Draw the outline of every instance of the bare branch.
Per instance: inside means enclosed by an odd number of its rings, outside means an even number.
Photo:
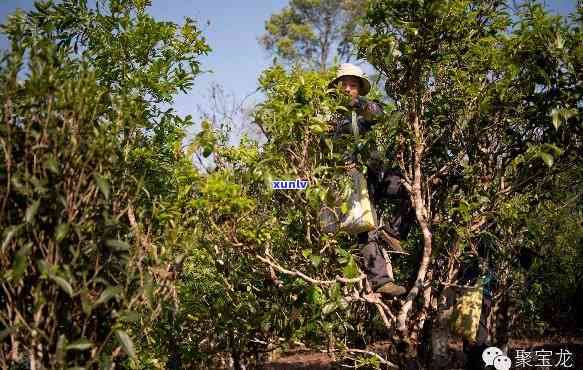
[[[365,279],[366,275],[362,274],[356,278],[345,278],[337,276],[334,280],[320,280],[314,279],[297,270],[292,271],[286,269],[274,262],[266,258],[260,256],[256,256],[258,259],[267,264],[276,270],[287,275],[299,277],[313,284],[324,286],[333,284],[339,282],[345,284],[356,283],[361,281]]]
[[[151,249],[157,258],[156,248],[152,248],[152,246],[145,235],[142,234],[136,221],[134,211],[132,206],[130,205],[127,210],[128,218],[131,228],[133,233],[140,243],[145,250]]]
[[[359,353],[364,354],[375,357],[381,362],[381,364],[397,369],[399,369],[399,367],[395,364],[387,360],[377,353],[372,351],[357,349],[356,349],[347,348],[343,350],[350,353]],[[338,350],[334,350],[332,351],[338,352],[342,350],[336,349]]]

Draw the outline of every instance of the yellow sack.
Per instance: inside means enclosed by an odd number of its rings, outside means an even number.
[[[482,309],[483,289],[483,285],[478,283],[475,287],[469,288],[462,288],[459,293],[453,311],[450,321],[450,326],[452,333],[466,339],[471,342],[476,341],[478,332],[481,313]]]

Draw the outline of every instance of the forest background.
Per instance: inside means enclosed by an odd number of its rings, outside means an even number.
[[[228,363],[237,369],[260,364],[272,354],[296,347],[323,350],[353,366],[428,366],[448,368],[446,352],[450,292],[470,265],[481,274],[493,297],[491,343],[506,348],[510,337],[575,333],[580,312],[582,258],[581,165],[582,15],[580,6],[570,18],[552,16],[536,3],[516,4],[493,1],[297,1],[270,16],[257,43],[278,59],[257,76],[261,100],[240,117],[240,97],[229,98],[213,87],[199,121],[170,109],[182,93],[200,91],[196,78],[205,68],[203,56],[212,53],[200,23],[188,18],[176,23],[152,18],[148,0],[58,2],[37,2],[32,10],[9,17],[2,29],[10,44],[1,57],[2,94],[0,226],[2,230],[0,312],[1,365],[10,368],[184,368]],[[366,59],[378,79],[373,96],[384,99],[386,115],[371,135],[350,145],[365,158],[367,150],[381,146],[387,163],[400,170],[416,211],[417,228],[403,245],[409,255],[395,258],[395,276],[410,290],[404,298],[383,302],[366,293],[352,236],[344,234],[326,235],[318,229],[317,210],[333,196],[338,157],[326,133],[327,122],[319,118],[343,105],[325,89],[334,72],[334,59]],[[309,190],[295,193],[273,192],[269,186],[271,178],[309,178]],[[389,339],[390,350],[376,354],[367,344]],[[243,134],[240,143],[232,141],[235,130]],[[391,204],[384,204],[381,213],[392,214]]]

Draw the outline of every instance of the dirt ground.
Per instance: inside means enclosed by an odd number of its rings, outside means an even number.
[[[553,369],[566,369],[583,370],[583,337],[554,337],[552,338],[515,338],[510,340],[510,348],[508,356],[513,363],[511,370],[526,369],[548,370]],[[335,363],[328,354],[302,351],[287,354],[264,365],[261,369],[277,369],[306,370],[311,369],[318,370],[347,369]],[[449,349],[451,361],[449,370],[463,369],[464,356],[461,342],[451,342]],[[532,354],[531,366],[517,366],[518,351],[523,351]],[[542,362],[536,362],[536,351],[550,351],[554,354],[549,358],[549,363],[553,366],[541,366]],[[568,350],[572,355],[572,360],[561,366],[556,366],[560,361],[560,352],[566,352]],[[375,346],[376,352],[382,355],[389,347],[389,343],[381,343]],[[493,369],[492,365],[487,369]]]

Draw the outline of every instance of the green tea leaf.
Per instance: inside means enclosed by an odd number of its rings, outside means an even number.
[[[73,296],[73,289],[70,283],[62,277],[54,275],[51,275],[49,278],[52,280],[71,297]]]
[[[133,358],[137,357],[136,356],[135,348],[133,342],[129,336],[126,332],[121,330],[117,330],[115,333],[119,341],[127,355]]]
[[[544,162],[549,168],[553,166],[554,160],[553,156],[548,153],[544,152],[541,152],[540,155],[541,158]]]
[[[347,278],[354,278],[359,276],[359,270],[357,265],[354,260],[354,258],[350,257],[348,263],[343,267],[342,271],[343,275]]]
[[[16,332],[16,327],[12,326],[10,326],[0,332],[0,340],[2,340],[12,334],[12,333]]]
[[[307,301],[312,304],[320,304],[322,299],[322,292],[321,288],[312,286],[309,287],[307,294]]]
[[[115,240],[111,239],[113,240],[108,240],[106,241],[106,245],[115,251],[128,251],[130,247],[129,246],[128,244],[120,240]]]
[[[110,299],[115,297],[121,293],[122,291],[121,287],[109,287],[104,290],[101,294],[97,301],[96,301],[94,305],[96,306],[105,303],[110,300]]]
[[[349,207],[348,203],[346,202],[342,202],[340,206],[340,210],[342,214],[344,214],[348,213]]]
[[[55,239],[58,241],[60,241],[64,239],[67,235],[70,227],[68,223],[64,223],[57,226],[55,234]]]
[[[93,308],[92,302],[87,290],[86,288],[82,290],[80,295],[81,299],[81,306],[82,310],[85,315],[89,315],[91,312]]]
[[[326,138],[324,141],[326,146],[330,152],[333,152],[333,143],[331,139],[330,138]]]
[[[14,258],[12,268],[12,274],[11,276],[14,281],[19,281],[25,271],[26,267],[26,263],[30,254],[33,245],[32,243],[28,243],[17,252]]]
[[[61,363],[62,363],[65,356],[66,350],[67,339],[65,335],[61,334],[58,339],[56,347],[55,356],[56,362]]]
[[[318,255],[311,255],[310,258],[312,265],[316,268],[318,268],[322,260],[322,257]]]
[[[38,210],[40,204],[40,200],[36,200],[33,204],[28,207],[25,214],[25,221],[28,223],[30,223],[34,218]]]
[[[1,249],[5,249],[13,238],[18,234],[23,225],[19,225],[15,226],[12,226],[8,228],[5,232],[5,236]]]
[[[325,315],[327,315],[333,312],[337,307],[336,302],[331,302],[329,303],[328,303],[323,307],[322,312]]]
[[[139,319],[139,315],[137,312],[133,311],[123,311],[118,318],[120,321],[129,322],[137,322]]]
[[[560,126],[561,122],[560,113],[560,109],[557,108],[553,108],[550,113],[553,125],[556,128],[554,129],[558,129]]]
[[[270,192],[272,192],[272,185],[273,177],[271,173],[269,172],[264,172],[263,175],[263,179],[265,184],[265,188]]]
[[[349,302],[344,298],[342,296],[337,302],[338,307],[342,310],[346,310],[349,306]]]
[[[310,130],[316,133],[316,134],[320,134],[324,132],[323,126],[315,124],[309,126]]]
[[[206,158],[209,157],[213,150],[214,149],[212,145],[205,145],[203,148],[202,156]]]
[[[94,174],[94,179],[96,183],[97,186],[103,195],[105,196],[106,200],[108,200],[110,196],[110,185],[108,180],[106,177],[98,175],[99,174]]]
[[[150,305],[153,305],[154,301],[154,286],[152,277],[150,274],[146,274],[145,278],[144,279],[144,292],[147,298]]]
[[[83,338],[73,342],[68,345],[67,346],[67,350],[77,350],[82,351],[90,349],[93,347],[93,343],[90,341],[84,338]]]
[[[59,168],[58,163],[52,156],[45,161],[45,166],[47,169],[55,174],[58,174],[59,172]]]
[[[40,259],[36,260],[36,265],[38,270],[41,275],[44,275],[49,273],[49,265],[44,261],[45,260]]]

